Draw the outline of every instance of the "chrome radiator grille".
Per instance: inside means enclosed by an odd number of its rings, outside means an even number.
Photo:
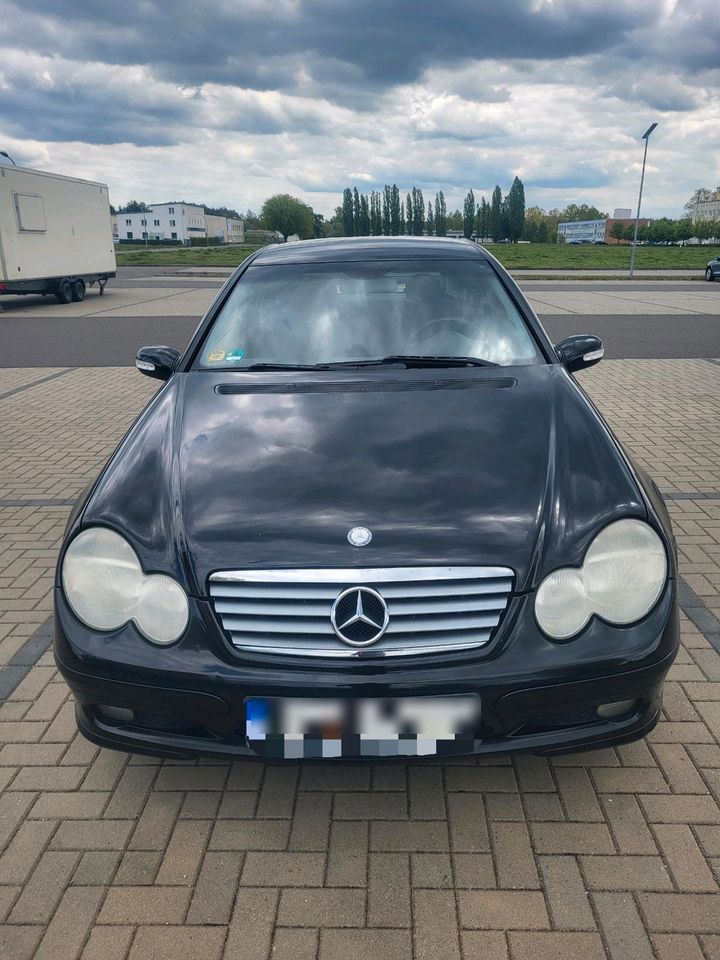
[[[513,571],[504,567],[423,567],[415,568],[334,569],[222,571],[211,575],[209,585],[215,613],[237,649],[286,656],[349,657],[365,658],[424,654],[481,647],[488,643],[507,606],[513,584]],[[372,587],[386,603],[389,619],[386,631],[376,643],[362,648],[349,646],[338,637],[331,622],[332,605],[345,589],[355,587]]]

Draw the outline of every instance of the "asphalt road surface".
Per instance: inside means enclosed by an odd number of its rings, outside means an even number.
[[[125,268],[103,299],[91,291],[83,304],[59,306],[50,297],[2,298],[6,310],[0,314],[0,367],[55,366],[124,366],[133,364],[136,350],[143,345],[164,343],[183,350],[222,279],[160,275],[158,270],[148,272]],[[556,341],[575,333],[593,333],[603,338],[607,358],[720,358],[720,285],[657,281],[633,284],[591,281],[540,283],[529,280],[521,283],[528,295],[538,301],[535,306],[551,338]],[[604,300],[597,299],[608,292],[607,314]],[[628,291],[627,300],[615,295]],[[551,305],[554,296],[558,309]]]

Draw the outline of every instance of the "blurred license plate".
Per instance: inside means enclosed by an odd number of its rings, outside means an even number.
[[[476,731],[480,716],[480,698],[476,695],[457,695],[448,697],[426,697],[350,699],[290,698],[250,698],[246,700],[246,734],[249,746],[268,757],[299,758],[354,756],[410,756],[465,753],[474,750]]]

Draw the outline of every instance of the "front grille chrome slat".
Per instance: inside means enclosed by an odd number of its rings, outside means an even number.
[[[234,646],[240,650],[279,656],[350,657],[367,659],[438,653],[482,647],[490,641],[506,610],[513,587],[513,571],[503,567],[424,567],[416,568],[395,568],[223,571],[211,575],[209,585],[215,612]],[[330,617],[332,606],[340,593],[352,586],[367,587],[379,593],[385,601],[390,615],[387,629],[378,641],[363,649],[347,645],[335,634]]]

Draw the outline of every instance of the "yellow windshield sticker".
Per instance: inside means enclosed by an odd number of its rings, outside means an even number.
[[[210,362],[217,362],[221,361],[225,359],[225,351],[218,350],[214,350],[208,354],[207,361]]]

